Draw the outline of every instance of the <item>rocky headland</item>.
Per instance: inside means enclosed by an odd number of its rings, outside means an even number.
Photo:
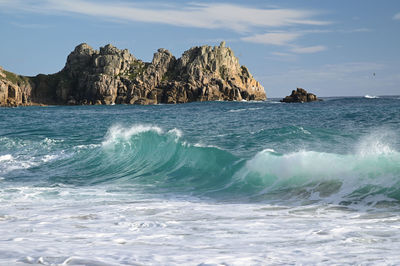
[[[315,94],[309,93],[304,89],[300,88],[295,89],[297,90],[293,90],[290,96],[287,96],[281,100],[280,99],[281,102],[292,103],[300,103],[318,101],[322,101],[321,99],[317,98],[317,96]]]
[[[107,104],[154,104],[163,103],[172,104],[199,101],[230,101],[253,100],[266,100],[266,95],[264,89],[252,76],[246,67],[240,65],[232,50],[223,42],[218,46],[208,46],[194,47],[183,53],[182,57],[177,59],[167,49],[159,49],[154,55],[152,62],[144,62],[134,57],[127,49],[121,50],[109,44],[96,51],[86,43],[79,44],[69,55],[65,66],[60,72],[48,75],[40,74],[34,77],[21,76],[4,70],[0,67],[0,106],[13,106],[43,104],[66,105]]]

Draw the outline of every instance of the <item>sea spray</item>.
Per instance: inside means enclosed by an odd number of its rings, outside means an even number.
[[[400,138],[396,133],[396,132],[388,128],[380,128],[378,129],[374,129],[369,133],[361,138],[358,142],[356,146],[355,152],[359,155],[365,157],[369,156],[386,155],[397,153],[398,152],[392,148],[395,146],[395,142]]]

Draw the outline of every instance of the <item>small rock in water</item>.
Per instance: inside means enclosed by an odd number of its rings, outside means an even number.
[[[297,102],[295,103],[299,103],[317,101],[323,101],[320,99],[318,99],[316,95],[311,93],[309,93],[305,90],[301,88],[297,88],[297,90],[293,90],[290,96],[286,96],[285,98],[281,100],[281,102],[292,103]]]

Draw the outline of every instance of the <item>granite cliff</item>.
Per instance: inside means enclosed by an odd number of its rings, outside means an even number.
[[[194,47],[183,53],[182,58],[176,59],[168,50],[160,49],[154,54],[152,62],[147,63],[135,58],[128,50],[120,50],[111,45],[106,45],[99,50],[95,50],[85,43],[78,45],[68,57],[65,67],[58,73],[47,75],[40,74],[34,77],[19,76],[0,68],[0,106],[11,106],[39,104],[134,104],[183,103],[197,101],[216,101],[265,100],[266,96],[264,89],[252,76],[246,67],[240,65],[232,50],[223,42],[218,46],[208,46]]]

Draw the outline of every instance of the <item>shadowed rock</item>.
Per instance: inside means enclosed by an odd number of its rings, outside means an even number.
[[[286,96],[285,98],[280,101],[282,102],[291,103],[295,103],[297,102],[302,103],[306,102],[319,101],[323,101],[320,99],[318,99],[316,95],[311,93],[309,93],[305,90],[301,88],[297,88],[297,90],[293,90],[290,96]]]

